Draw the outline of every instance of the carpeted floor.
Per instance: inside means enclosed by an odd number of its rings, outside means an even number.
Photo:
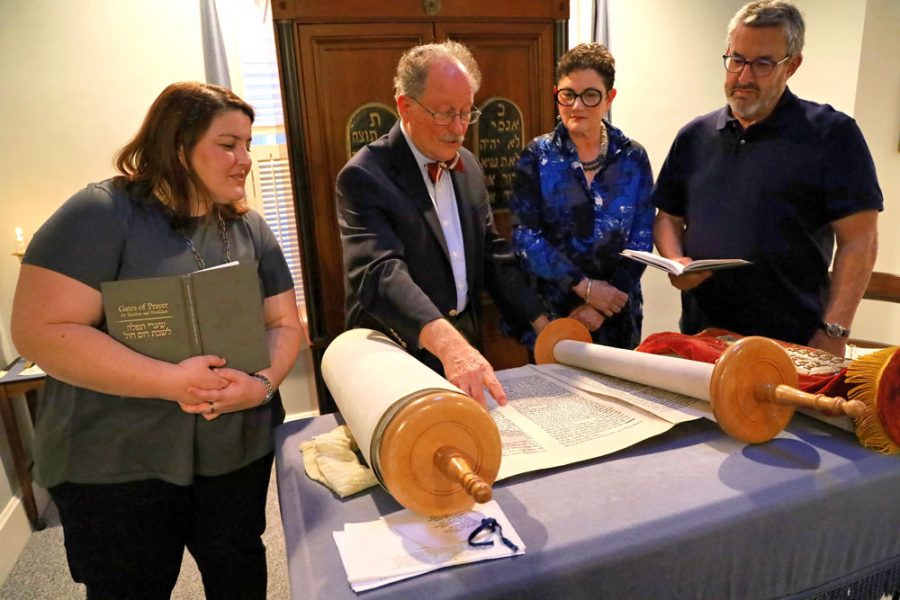
[[[52,502],[43,516],[46,523],[45,530],[33,533],[12,571],[0,589],[0,600],[70,600],[83,599],[85,595],[84,586],[73,582],[69,574],[63,543],[63,533],[55,507]],[[283,532],[273,470],[267,501],[267,529],[263,537],[267,550],[268,574],[268,598],[274,600],[289,599],[289,591]],[[186,551],[178,581],[171,597],[174,600],[201,600],[204,596],[201,578],[192,557]]]

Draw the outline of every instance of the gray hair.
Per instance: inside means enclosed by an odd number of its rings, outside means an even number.
[[[402,95],[420,98],[424,91],[429,67],[435,62],[442,59],[458,62],[467,74],[474,93],[478,91],[481,83],[481,72],[473,56],[467,47],[450,39],[440,43],[435,43],[417,46],[405,52],[399,61],[394,79],[395,97]]]
[[[726,46],[730,47],[736,30],[741,25],[749,27],[781,27],[786,38],[788,54],[795,57],[801,53],[804,45],[805,23],[802,15],[797,7],[787,0],[755,0],[746,4],[734,15],[729,24],[726,40]]]

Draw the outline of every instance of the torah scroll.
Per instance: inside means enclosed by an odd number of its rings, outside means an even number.
[[[475,502],[485,502],[491,498],[491,485],[496,478],[502,456],[499,432],[486,409],[455,386],[410,355],[383,334],[367,329],[354,329],[341,334],[328,347],[322,361],[323,378],[363,454],[381,484],[401,504],[413,511],[430,516],[456,513],[471,508]]]
[[[798,389],[798,378],[795,366],[786,352],[774,341],[757,336],[744,338],[723,353],[716,365],[677,358],[636,352],[592,344],[590,334],[581,323],[572,319],[557,319],[540,333],[535,349],[537,363],[558,362],[642,383],[663,389],[710,401],[716,420],[726,433],[746,443],[765,442],[777,434],[788,424],[797,406],[860,418],[867,411],[862,402],[806,393]]]

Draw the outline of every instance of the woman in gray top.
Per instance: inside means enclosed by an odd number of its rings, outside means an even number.
[[[36,233],[24,257],[13,305],[12,334],[17,349],[49,374],[36,422],[35,479],[49,490],[60,512],[71,576],[86,585],[88,598],[168,598],[176,582],[185,546],[192,553],[201,572],[208,598],[266,598],[265,550],[260,538],[265,526],[265,497],[272,465],[273,429],[285,417],[276,388],[290,370],[299,351],[301,331],[292,279],[281,250],[262,217],[244,204],[244,184],[251,165],[249,150],[254,109],[227,89],[198,83],[179,83],[168,86],[152,105],[138,134],[117,155],[118,177],[88,186],[63,204]],[[261,287],[270,366],[252,375],[228,367],[223,357],[197,355],[173,365],[132,351],[107,334],[99,285],[104,281],[183,274],[232,261],[256,262]]]

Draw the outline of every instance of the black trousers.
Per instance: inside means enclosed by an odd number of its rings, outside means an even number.
[[[193,485],[180,486],[158,480],[146,480],[116,484],[82,484],[64,483],[49,490],[60,512],[70,573],[75,581],[86,585],[88,600],[168,599],[179,575],[185,547],[191,552],[200,570],[207,600],[265,600],[267,580],[265,548],[260,537],[265,529],[265,504],[273,458],[271,454],[236,471],[215,477],[195,477]]]

